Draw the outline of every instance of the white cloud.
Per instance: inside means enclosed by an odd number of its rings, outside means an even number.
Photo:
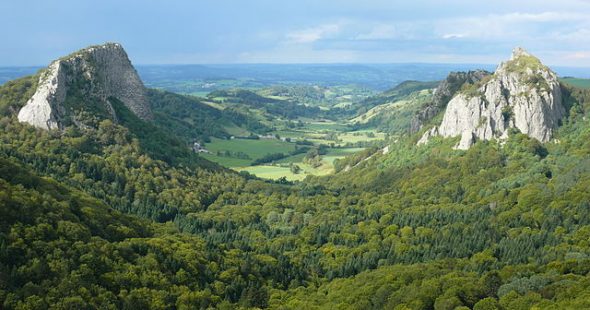
[[[444,39],[450,39],[461,38],[465,37],[465,34],[457,33],[451,33],[449,34],[443,34],[442,37]]]
[[[324,38],[327,36],[337,34],[341,29],[341,24],[325,24],[316,27],[308,28],[301,30],[292,32],[287,34],[287,38],[288,42],[293,43],[312,43]]]
[[[576,52],[565,54],[564,57],[565,58],[569,60],[590,60],[590,51],[576,51]]]
[[[578,44],[590,42],[590,28],[580,28],[574,31],[559,31],[552,33],[552,37],[559,41],[566,41],[578,43]]]
[[[569,26],[587,23],[589,19],[587,15],[574,12],[554,12],[528,13],[514,12],[505,14],[492,14],[480,16],[460,17],[459,18],[435,20],[433,24],[435,31],[439,36],[444,38],[449,34],[461,33],[464,37],[479,38],[483,39],[498,38],[504,39],[528,37],[537,35],[537,32],[543,32],[545,29],[544,25],[551,23],[559,23],[562,25],[552,27],[560,27]]]
[[[362,33],[353,38],[359,40],[380,40],[397,38],[398,34],[394,25],[388,24],[379,24],[375,26],[367,33]]]
[[[587,14],[583,14],[572,12],[552,12],[530,13],[515,12],[501,15],[491,15],[489,16],[502,21],[509,22],[545,22],[564,21],[587,20],[588,18]]]
[[[502,14],[486,14],[480,15],[431,18],[386,20],[342,19],[336,22],[318,24],[288,32],[286,35],[276,32],[276,44],[272,50],[249,51],[240,55],[241,61],[252,62],[309,62],[386,61],[426,61],[495,63],[508,55],[514,46],[523,46],[551,64],[564,64],[575,63],[576,58],[586,65],[590,64],[587,52],[575,52],[586,49],[590,39],[590,20],[584,14],[573,11],[517,12]],[[421,55],[417,55],[417,50],[422,51]]]

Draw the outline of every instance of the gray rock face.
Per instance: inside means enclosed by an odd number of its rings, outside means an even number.
[[[424,123],[430,120],[446,107],[447,104],[464,83],[475,84],[492,73],[484,70],[474,70],[476,71],[460,72],[451,72],[446,79],[440,82],[433,94],[432,102],[425,106],[421,111],[414,115],[411,121],[409,132],[414,133],[418,132],[422,127]]]
[[[101,117],[108,117],[116,121],[116,115],[110,100],[114,98],[122,102],[129,110],[142,119],[147,120],[152,118],[152,113],[147,99],[146,90],[137,73],[121,45],[112,43],[90,47],[53,62],[41,75],[36,92],[23,108],[18,113],[19,122],[25,122],[42,129],[61,129],[64,125],[64,120],[69,117],[76,125],[83,126],[83,121],[77,118],[75,108],[64,103],[72,101],[76,103],[80,109],[94,111],[106,111]],[[73,98],[75,94],[79,98]]]
[[[565,113],[562,103],[562,97],[560,85],[556,75],[536,58],[521,48],[516,48],[510,60],[500,64],[493,76],[457,94],[448,104],[441,125],[425,133],[419,143],[426,143],[430,137],[438,135],[445,137],[451,137],[462,136],[456,148],[461,149],[467,149],[478,139],[486,140],[507,138],[509,128],[517,128],[523,133],[544,142],[550,140],[554,130]]]

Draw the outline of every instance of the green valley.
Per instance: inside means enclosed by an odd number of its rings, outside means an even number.
[[[562,78],[523,48],[518,48],[492,72],[482,70],[448,71],[443,77],[433,74],[452,65],[356,65],[175,65],[150,67],[146,84],[120,43],[108,43],[88,47],[55,60],[45,69],[0,85],[0,309],[414,309],[435,310],[590,309],[590,91],[584,78]],[[344,23],[290,34],[288,42],[311,43],[339,32]],[[388,27],[338,44],[392,37]],[[464,39],[456,34],[444,40]],[[410,77],[398,82],[396,76]]]
[[[345,155],[360,151],[368,147],[383,145],[387,134],[367,126],[358,129],[358,122],[349,116],[357,112],[342,107],[341,100],[330,101],[332,105],[325,105],[324,97],[314,93],[300,91],[307,89],[300,86],[283,86],[269,89],[251,90],[236,89],[224,91],[215,91],[203,98],[191,97],[194,102],[217,110],[218,115],[231,115],[227,121],[217,122],[223,134],[213,133],[204,139],[196,139],[202,157],[237,171],[244,171],[262,178],[277,180],[283,178],[289,181],[301,181],[308,175],[326,175],[334,172],[334,160],[345,158]],[[356,93],[356,88],[346,89],[356,98],[356,102],[368,98],[362,93]],[[281,97],[274,95],[279,90],[287,94],[296,93],[297,97]],[[329,91],[333,88],[322,88],[322,93]],[[185,116],[191,112],[183,112]],[[199,137],[196,133],[191,137]],[[218,125],[212,124],[211,129]],[[190,142],[190,136],[185,139]],[[240,122],[243,117],[246,121]]]

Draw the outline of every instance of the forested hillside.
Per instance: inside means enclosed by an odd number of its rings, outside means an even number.
[[[480,141],[466,151],[452,149],[457,139],[434,138],[428,145],[415,146],[422,132],[389,141],[389,152],[372,149],[339,162],[341,172],[329,177],[315,177],[294,185],[267,182],[220,168],[189,151],[183,139],[207,133],[196,131],[177,109],[192,115],[192,104],[209,117],[227,117],[193,99],[156,91],[150,92],[155,117],[153,122],[141,120],[113,100],[119,120],[101,120],[96,127],[69,127],[62,131],[44,131],[18,122],[14,114],[33,93],[36,77],[10,82],[0,88],[0,305],[2,309],[91,308],[162,309],[227,308],[328,309],[339,308],[374,309],[453,309],[464,307],[476,309],[590,308],[590,119],[590,91],[563,85],[567,114],[553,141],[543,144],[513,129],[506,142]],[[210,134],[215,136],[217,127],[205,125]]]

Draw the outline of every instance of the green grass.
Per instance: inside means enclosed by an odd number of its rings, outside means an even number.
[[[288,157],[278,161],[273,165],[264,165],[244,167],[237,168],[238,171],[246,171],[261,178],[272,179],[277,179],[284,177],[288,180],[292,181],[299,180],[303,180],[308,175],[313,175],[320,176],[330,174],[334,172],[334,168],[333,163],[335,159],[340,159],[347,155],[363,150],[363,148],[335,148],[333,149],[328,149],[328,153],[322,156],[322,165],[315,168],[303,162],[305,154],[300,154]],[[303,170],[297,174],[293,174],[287,166],[291,163],[298,165]]]
[[[282,159],[277,161],[273,164],[250,166],[252,160],[248,160],[226,157],[216,156],[212,154],[204,154],[203,157],[227,167],[240,171],[246,171],[261,178],[270,179],[277,179],[284,177],[288,180],[293,181],[302,180],[308,175],[315,175],[319,176],[334,173],[333,163],[335,159],[340,159],[347,155],[363,150],[363,148],[335,148],[333,149],[328,149],[328,153],[322,156],[322,165],[315,168],[303,162],[305,154],[299,154]],[[251,140],[230,140],[234,143],[223,143],[228,141],[224,141],[216,139],[215,143],[207,145],[213,145],[221,151],[220,147],[235,146],[234,144],[245,141],[249,146],[254,146],[254,143],[248,143]],[[297,174],[292,173],[288,165],[292,163],[297,165],[303,170]],[[242,146],[242,152],[248,149]],[[259,154],[266,152],[258,152]]]
[[[325,156],[327,157],[322,159],[323,164],[320,167],[314,168],[307,164],[299,162],[295,163],[303,170],[297,174],[292,173],[289,167],[285,165],[261,165],[237,168],[238,171],[246,171],[261,178],[269,179],[273,179],[275,180],[284,177],[288,180],[292,181],[299,180],[303,180],[308,175],[314,175],[319,176],[331,174],[335,171],[332,163],[335,158],[331,158],[330,156]]]
[[[241,127],[239,127],[234,124],[230,122],[224,122],[223,125],[224,130],[229,134],[233,136],[249,136],[250,132],[247,130]]]
[[[272,132],[278,134],[282,137],[288,137],[294,140],[307,140],[317,145],[321,144],[325,144],[329,145],[333,143],[341,146],[347,143],[354,143],[364,141],[368,141],[385,140],[385,133],[379,132],[373,129],[368,129],[353,131],[345,131],[346,125],[326,123],[328,124],[319,123],[311,124],[307,123],[304,127],[295,129],[285,129]],[[324,139],[327,133],[335,133],[340,141],[336,142],[332,140]],[[374,133],[373,137],[368,136],[369,133]],[[331,127],[336,129],[326,129]]]
[[[212,153],[201,155],[205,158],[226,167],[239,171],[246,171],[261,178],[272,179],[278,179],[284,177],[290,181],[302,180],[308,175],[314,175],[319,176],[334,173],[334,161],[359,151],[364,148],[329,148],[326,154],[322,156],[321,166],[313,167],[308,164],[304,163],[305,154],[299,154],[291,156],[264,165],[251,166],[253,161],[271,153],[282,153],[287,154],[295,149],[295,144],[274,139],[262,139],[258,140],[240,139],[226,140],[214,138],[204,146]],[[316,145],[324,144],[329,145],[335,141],[325,139],[326,135],[334,132],[340,140],[336,145],[343,145],[349,142],[371,141],[384,139],[384,134],[370,129],[353,132],[349,132],[346,124],[329,121],[323,121],[308,119],[302,119],[304,127],[289,129],[279,125],[279,120],[275,121],[273,125],[282,128],[271,133],[296,140],[307,140],[312,142]],[[247,154],[251,159],[244,159],[215,155],[219,152],[229,151],[234,155],[239,152]],[[289,168],[289,164],[297,164],[301,169],[301,173],[293,174]],[[225,127],[226,131],[230,132],[232,128]],[[370,132],[375,137],[367,137]]]
[[[329,148],[327,154],[322,156],[324,158],[332,157],[328,162],[331,164],[335,158],[343,158],[343,157],[363,150],[365,148]],[[291,163],[300,164],[302,163],[305,156],[305,154],[299,154],[292,156],[276,161],[277,164],[287,164]]]
[[[284,129],[282,130],[278,130],[273,132],[273,134],[277,134],[281,137],[296,138],[303,138],[306,133],[305,131],[297,129],[292,129],[294,130],[288,129]]]
[[[275,180],[284,177],[288,180],[293,181],[302,180],[308,175],[304,173],[293,174],[288,167],[284,167],[267,165],[256,166],[246,167],[238,169],[240,171],[246,171],[257,176],[261,178],[269,179],[273,179]]]
[[[322,157],[322,160],[329,165],[333,170],[333,163],[335,159],[341,159],[348,155],[364,150],[364,148],[332,148],[334,149],[329,149],[327,154]]]
[[[225,140],[221,139],[213,138],[211,143],[207,143],[204,147],[213,154],[205,154],[203,157],[216,162],[224,166],[232,168],[237,167],[242,167],[250,165],[253,160],[260,158],[270,153],[289,153],[295,149],[295,144],[273,139],[262,139],[258,140],[242,139]],[[248,155],[252,159],[243,159],[213,155],[218,151],[229,151],[233,153],[242,152]]]
[[[370,130],[364,130],[362,131],[350,132],[346,132],[338,135],[338,139],[342,140],[342,143],[353,143],[363,141],[371,141],[382,140],[386,137],[384,133],[377,132]],[[374,137],[368,137],[367,134],[371,132],[374,134]]]
[[[298,164],[302,162],[306,154],[304,153],[300,154],[299,154],[287,157],[280,160],[276,161],[276,163],[281,164],[297,163]]]
[[[217,156],[213,154],[209,154],[203,153],[205,154],[200,154],[202,157],[218,164],[225,167],[232,168],[248,166],[251,164],[252,160],[246,159],[242,159],[229,157]]]
[[[327,155],[332,156],[344,156],[348,155],[364,150],[364,148],[332,148],[334,149],[329,149]]]
[[[365,113],[354,118],[349,121],[352,123],[357,123],[364,124],[368,122],[375,117],[381,114],[385,111],[392,109],[400,108],[410,102],[409,100],[402,100],[394,102],[384,104],[374,107]]]
[[[348,130],[347,126],[340,123],[338,123],[331,121],[319,122],[321,121],[314,121],[310,122],[306,122],[304,127],[303,128],[304,130],[313,131],[331,130],[332,131],[343,131]]]

